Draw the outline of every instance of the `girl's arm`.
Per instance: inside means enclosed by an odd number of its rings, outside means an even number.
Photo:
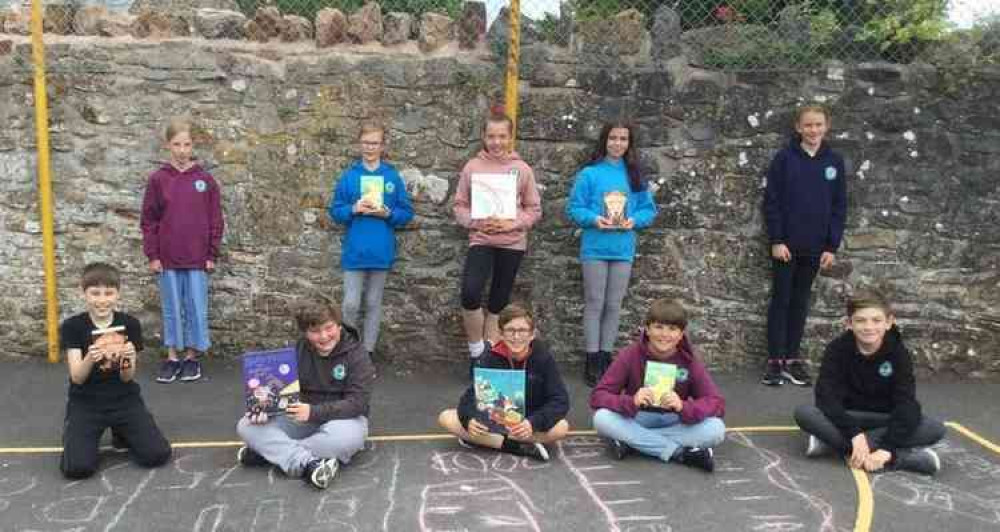
[[[413,218],[414,214],[405,184],[397,172],[393,172],[392,178],[395,183],[394,202],[387,222],[392,227],[397,227],[402,226],[409,222]]]
[[[646,189],[639,192],[631,192],[634,199],[634,209],[631,214],[631,218],[634,223],[634,229],[640,229],[651,226],[657,214],[657,209],[653,198],[651,190],[647,184]]]
[[[541,215],[540,196],[537,189],[537,186],[532,169],[526,165],[527,171],[521,184],[518,194],[520,202],[518,206],[515,224],[516,229],[528,230],[540,219]]]
[[[157,183],[151,175],[144,193],[141,211],[140,226],[142,234],[143,246],[143,252],[150,261],[159,260],[159,224],[162,217],[162,208]]]
[[[833,253],[837,251],[840,246],[846,219],[847,202],[846,195],[846,177],[844,165],[841,158],[835,166],[838,173],[837,182],[835,185],[832,201],[831,220],[826,251]]]
[[[71,348],[66,350],[66,358],[69,369],[70,379],[74,384],[81,385],[86,381],[92,371],[96,361],[94,354],[85,356],[80,348]]]
[[[589,208],[593,193],[591,183],[585,168],[577,174],[576,180],[570,194],[566,207],[566,213],[569,218],[580,227],[587,228],[597,226],[597,219],[602,215]]]
[[[348,182],[349,180],[347,171],[341,174],[336,184],[334,192],[328,211],[330,218],[336,222],[346,225],[350,223],[354,215],[353,210],[359,195],[353,192]]]
[[[764,198],[764,207],[767,230],[771,245],[785,243],[784,209],[782,204],[784,188],[784,159],[780,151],[771,161],[767,174]]]
[[[464,227],[471,230],[479,230],[482,226],[483,220],[472,220],[471,215],[471,175],[465,168],[461,173],[453,204],[453,212],[458,223]]]
[[[220,248],[225,226],[221,204],[221,192],[217,181],[213,180],[209,195],[211,219],[210,220],[210,254],[211,260],[215,260],[220,254]]]

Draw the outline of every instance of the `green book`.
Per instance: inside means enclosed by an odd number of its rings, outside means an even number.
[[[361,175],[360,180],[361,196],[372,208],[379,209],[383,208],[384,204],[383,198],[384,186],[384,180],[382,175]]]
[[[662,398],[666,393],[673,391],[676,381],[678,369],[675,364],[652,361],[647,361],[646,364],[643,385],[652,388],[654,392],[654,404],[659,405]]]

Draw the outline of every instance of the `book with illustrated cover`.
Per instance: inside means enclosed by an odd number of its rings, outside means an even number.
[[[242,357],[244,390],[246,409],[251,414],[267,413],[272,414],[283,413],[289,404],[297,403],[300,389],[297,368],[297,354],[294,346],[274,350],[245,352]]]
[[[618,226],[623,225],[627,217],[626,215],[627,195],[621,191],[616,190],[607,192],[603,195],[604,213],[604,217],[611,221],[611,223]]]
[[[129,369],[128,360],[124,361],[125,366],[121,368],[121,353],[128,341],[126,333],[126,329],[124,325],[95,329],[91,332],[92,340],[92,344],[103,351],[107,357],[100,364],[99,368],[103,371],[116,371],[120,369]]]
[[[654,405],[659,405],[663,396],[669,392],[673,391],[676,381],[678,370],[676,364],[652,361],[647,361],[646,363],[643,386],[652,388],[654,392]],[[653,406],[652,409],[661,409],[657,406]]]
[[[474,386],[476,401],[476,419],[489,428],[490,432],[501,434],[507,434],[510,427],[521,423],[525,417],[525,370],[490,369],[475,367],[474,372]]]
[[[486,219],[492,217],[511,220],[516,219],[517,211],[517,198],[518,176],[515,170],[510,173],[493,174],[489,173],[472,173],[470,183],[471,219],[476,220]]]
[[[362,175],[360,178],[361,198],[374,209],[382,209],[384,206],[384,199],[383,195],[384,187],[384,178],[380,175]]]

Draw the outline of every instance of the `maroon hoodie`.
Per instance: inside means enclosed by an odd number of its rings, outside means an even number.
[[[216,260],[224,228],[219,186],[212,176],[196,164],[182,173],[167,162],[150,176],[144,196],[140,224],[143,236],[143,251],[150,261],[160,260],[164,269],[204,269],[208,260]]]
[[[703,364],[694,355],[686,334],[681,339],[674,354],[663,360],[652,358],[648,352],[646,334],[642,333],[639,340],[621,350],[591,394],[590,407],[595,410],[605,408],[627,417],[635,417],[639,410],[632,397],[642,387],[646,363],[650,359],[677,365],[678,375],[674,389],[684,403],[679,415],[683,424],[695,424],[709,417],[724,417],[725,401]]]

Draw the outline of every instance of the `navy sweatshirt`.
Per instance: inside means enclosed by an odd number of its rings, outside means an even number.
[[[831,150],[825,142],[821,144],[815,156],[811,156],[800,146],[801,140],[797,134],[787,146],[778,152],[772,161],[768,171],[764,203],[764,208],[768,234],[771,244],[786,244],[793,253],[817,255],[823,251],[836,252],[840,245],[846,217],[846,192],[844,163],[842,157]]]
[[[853,332],[847,331],[831,342],[826,348],[815,390],[816,405],[848,440],[863,432],[848,410],[888,413],[890,418],[887,431],[877,446],[893,453],[899,441],[908,437],[916,430],[922,418],[921,407],[915,396],[915,381],[911,356],[904,344],[898,328],[893,326],[886,334],[882,345],[878,351],[869,356],[862,355],[858,349]]]

